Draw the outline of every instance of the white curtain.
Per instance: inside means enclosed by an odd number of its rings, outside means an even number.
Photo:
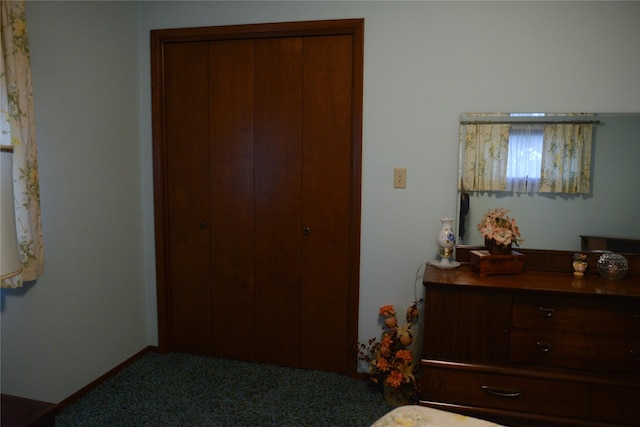
[[[33,281],[44,271],[44,249],[42,237],[38,169],[30,62],[29,44],[24,0],[14,1],[0,0],[0,92],[2,100],[0,104],[0,119],[2,144],[13,146],[13,178],[16,215],[16,225],[19,249],[23,270],[21,274],[2,281],[2,287],[20,287],[24,281]]]
[[[527,124],[525,125],[517,124],[511,126],[509,145],[509,159],[507,171],[507,178],[506,191],[521,193],[528,193],[537,192],[539,189],[541,169],[540,166],[543,147],[543,139],[544,125],[540,124]]]

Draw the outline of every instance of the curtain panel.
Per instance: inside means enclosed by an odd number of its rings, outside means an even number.
[[[14,1],[0,0],[0,93],[3,99],[0,105],[1,114],[0,119],[2,143],[13,146],[13,187],[16,212],[16,229],[20,254],[23,270],[21,274],[2,281],[2,287],[20,287],[24,281],[33,281],[44,272],[44,248],[42,236],[38,169],[30,62],[30,56],[24,0]]]
[[[463,162],[461,162],[461,191],[506,191],[507,179],[506,180],[508,158],[510,125],[502,123],[494,124],[464,124],[460,126],[460,139],[463,143]]]
[[[590,193],[592,144],[593,124],[546,124],[544,130],[540,185],[540,192],[553,193],[584,194]]]

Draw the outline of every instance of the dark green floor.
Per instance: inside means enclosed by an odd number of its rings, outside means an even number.
[[[364,426],[368,426],[392,408],[385,404],[382,394],[366,382],[333,373],[288,368],[182,354],[165,355],[150,353],[141,358],[83,398],[71,405],[56,417],[56,426],[111,426]]]

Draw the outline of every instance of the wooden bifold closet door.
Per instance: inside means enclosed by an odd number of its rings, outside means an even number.
[[[362,19],[250,26],[152,31],[152,56],[154,167],[159,334],[161,351],[184,352],[355,374],[356,362],[349,343],[357,334],[360,204],[362,69]]]

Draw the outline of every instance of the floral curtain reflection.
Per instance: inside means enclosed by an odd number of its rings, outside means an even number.
[[[590,193],[592,143],[593,123],[578,123],[576,124],[546,124],[544,130],[541,171],[540,192],[579,194]]]
[[[502,123],[492,124],[477,124],[472,123],[461,125],[460,129],[464,160],[461,164],[461,190],[468,191],[505,191],[508,159],[510,125]]]
[[[505,114],[491,115],[490,120],[474,119],[475,114],[466,114],[471,120],[460,122],[460,140],[462,144],[460,167],[460,191],[465,192],[499,191],[503,192],[585,194],[590,192],[593,121],[583,120],[566,121],[546,118],[545,122],[535,121],[524,123],[512,120]],[[567,114],[566,116],[583,116],[583,114]]]
[[[13,146],[13,178],[16,215],[16,224],[20,255],[23,267],[22,274],[2,281],[2,287],[20,287],[24,281],[33,281],[44,271],[44,250],[42,236],[38,171],[30,64],[30,56],[24,0],[16,1],[0,0],[0,93],[2,97],[0,123],[2,127],[0,134],[3,144]]]

